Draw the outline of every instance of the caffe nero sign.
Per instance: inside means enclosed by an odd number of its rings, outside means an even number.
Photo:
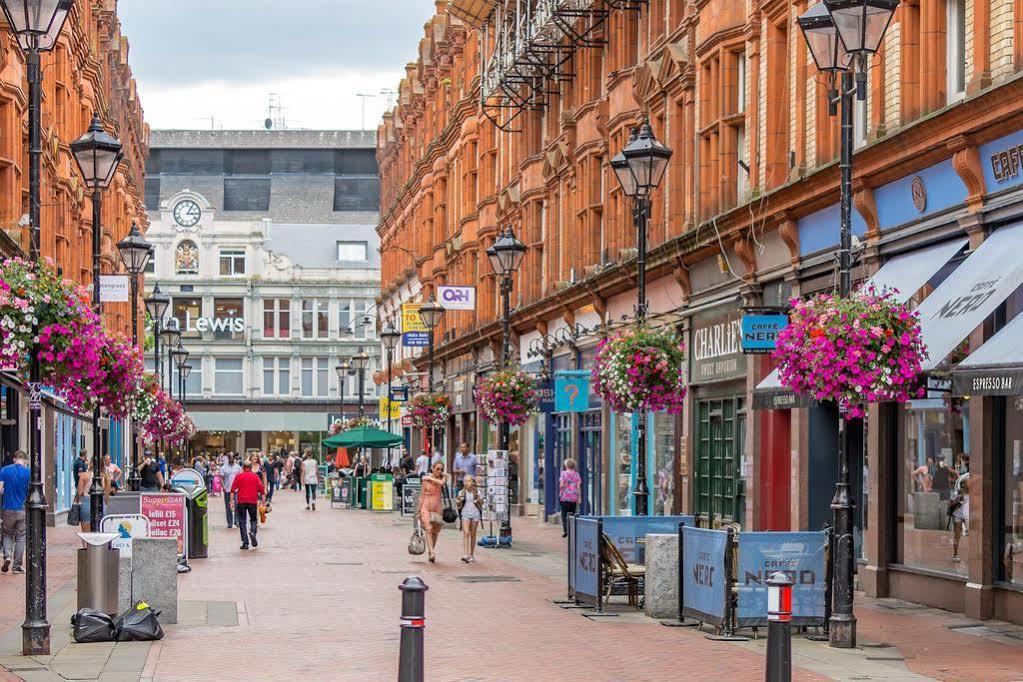
[[[744,378],[747,370],[746,359],[741,345],[742,333],[741,312],[734,307],[723,311],[714,311],[694,316],[692,324],[692,341],[690,345],[690,382],[695,384]]]

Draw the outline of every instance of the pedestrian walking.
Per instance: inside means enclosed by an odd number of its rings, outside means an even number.
[[[468,563],[475,562],[476,537],[482,516],[483,500],[478,488],[475,476],[467,475],[463,481],[463,489],[458,493],[457,504],[462,525],[464,554],[461,560]]]
[[[261,479],[265,493],[267,486],[267,481],[263,464],[260,454],[255,452],[250,455],[249,460],[251,467],[251,471]]]
[[[416,459],[415,466],[415,471],[416,475],[421,477],[429,473],[430,467],[430,457],[424,452]]]
[[[318,483],[318,471],[319,465],[310,448],[307,447],[304,451],[305,458],[302,463],[302,471],[307,505],[306,510],[316,510],[316,495]]]
[[[87,452],[83,449],[73,464],[73,475],[76,482],[76,491],[74,501],[79,507],[80,513],[79,520],[82,532],[91,532],[92,528],[91,509],[91,500],[89,496],[89,491],[92,481],[92,471],[89,465]]]
[[[441,460],[433,464],[430,473],[422,477],[422,489],[420,495],[418,513],[424,530],[428,553],[428,560],[433,564],[436,560],[436,545],[443,525],[442,506],[442,496],[444,487],[447,483],[444,464]]]
[[[27,533],[25,504],[28,494],[30,475],[26,454],[19,450],[14,455],[12,463],[0,469],[0,492],[3,498],[0,520],[2,524],[2,563],[0,571],[6,573],[11,569],[13,560],[13,574],[25,573],[23,564]]]
[[[272,503],[274,491],[277,486],[279,471],[279,461],[276,455],[268,459],[266,466],[264,467],[267,484],[267,500],[268,506]]]
[[[142,491],[149,492],[158,492],[163,488],[164,478],[157,460],[153,459],[151,455],[147,453],[144,458],[140,473],[140,481]]]
[[[112,462],[110,455],[104,455],[104,466],[110,481],[110,486],[112,490],[117,491],[122,488],[122,483],[123,473],[122,469]]]
[[[463,487],[463,481],[468,476],[475,476],[477,465],[477,456],[469,451],[469,446],[466,442],[462,442],[454,459],[453,470],[453,474],[456,487],[456,491],[460,492]]]
[[[576,513],[581,494],[581,478],[576,469],[576,464],[573,459],[569,458],[564,461],[564,468],[560,474],[559,485],[559,499],[561,511],[561,517],[563,528],[563,537],[567,537],[568,521],[568,516]]]
[[[293,490],[298,491],[302,490],[302,461],[297,452],[291,452],[291,456],[293,457],[293,465],[292,488]]]
[[[232,528],[235,520],[235,513],[234,500],[231,492],[236,476],[243,471],[232,456],[220,467],[220,475],[222,479],[222,485],[225,492],[224,498],[226,519],[228,528]]]
[[[258,547],[257,533],[258,527],[258,506],[265,496],[265,487],[259,476],[252,472],[252,461],[244,463],[242,471],[235,476],[230,491],[235,500],[235,507],[238,516],[237,523],[241,536],[242,541],[241,550]]]

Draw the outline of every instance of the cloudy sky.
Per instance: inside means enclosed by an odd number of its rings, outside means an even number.
[[[393,104],[393,95],[380,92],[396,90],[406,63],[415,59],[424,23],[434,12],[433,0],[119,0],[119,14],[131,47],[130,61],[139,86],[146,117],[152,128],[254,129],[264,126],[271,92],[279,96],[288,128],[333,129],[357,129],[363,126],[363,105],[365,101],[365,127],[375,129],[381,114]]]

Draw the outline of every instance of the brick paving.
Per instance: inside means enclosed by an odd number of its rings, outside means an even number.
[[[427,581],[426,678],[432,682],[550,680],[627,681],[661,680],[680,672],[689,679],[762,680],[764,642],[735,643],[713,642],[691,629],[666,628],[632,611],[613,619],[590,620],[550,602],[564,595],[564,554],[559,529],[539,526],[535,519],[517,519],[514,550],[478,550],[479,561],[471,566],[458,561],[462,546],[455,530],[443,532],[436,566],[405,552],[410,523],[396,514],[333,509],[324,501],[317,512],[306,512],[300,494],[281,491],[256,551],[242,552],[236,529],[225,529],[220,499],[211,500],[211,558],[193,561],[194,572],[180,577],[180,600],[206,614],[192,623],[166,627],[168,637],[149,648],[141,680],[260,680],[283,679],[376,681],[396,679],[400,581],[415,574]],[[978,635],[989,629],[964,627],[975,623],[962,615],[858,596],[861,642],[875,645],[856,652],[836,652],[821,644],[794,639],[796,679],[876,679],[1023,680],[1023,648]],[[50,529],[50,594],[73,587],[75,542],[71,528]],[[12,633],[22,620],[23,580],[0,575],[0,635]],[[466,583],[459,577],[508,576],[512,581]],[[19,679],[0,668],[0,682]]]

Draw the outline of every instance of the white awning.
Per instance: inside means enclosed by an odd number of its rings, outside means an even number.
[[[889,259],[868,281],[880,289],[895,290],[894,298],[900,302],[905,302],[926,284],[928,280],[968,244],[968,239],[959,239]],[[787,390],[780,385],[779,372],[776,368],[756,386],[755,392],[774,393]]]
[[[935,368],[1015,290],[1023,283],[1023,223],[994,231],[918,308],[923,338],[928,354],[921,366],[925,372]]]
[[[953,373],[953,392],[958,395],[1016,395],[1023,394],[1023,345],[1019,342],[1023,331],[1023,315],[1018,315],[965,360],[957,366]]]

